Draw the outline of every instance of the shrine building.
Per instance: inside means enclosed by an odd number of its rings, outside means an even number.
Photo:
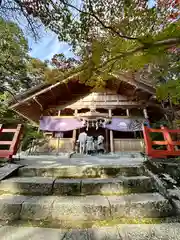
[[[92,88],[80,82],[75,78],[58,82],[54,84],[44,84],[37,86],[22,94],[15,97],[10,104],[11,109],[31,122],[39,128],[44,133],[44,137],[48,139],[49,149],[58,149],[62,152],[72,152],[75,148],[75,144],[79,134],[85,130],[89,136],[95,137],[101,134],[104,136],[106,152],[142,151],[143,145],[142,125],[145,121],[154,122],[160,120],[163,116],[163,110],[155,97],[155,89],[146,81],[137,81],[133,74],[122,75],[119,79],[111,79],[107,80],[105,89],[96,91]]]

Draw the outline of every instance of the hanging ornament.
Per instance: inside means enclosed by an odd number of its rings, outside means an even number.
[[[86,129],[87,132],[89,127],[89,122],[87,122]]]
[[[97,131],[99,127],[98,124],[98,120],[96,123],[96,129]]]
[[[108,125],[108,120],[106,119],[105,118],[103,125],[105,129],[106,125],[107,123]]]
[[[86,122],[84,118],[82,121],[82,127],[85,127],[86,126]]]

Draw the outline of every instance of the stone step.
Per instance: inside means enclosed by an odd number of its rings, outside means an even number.
[[[154,218],[159,217],[166,217],[172,215],[172,207],[166,199],[161,195],[157,193],[146,193],[142,194],[133,194],[122,196],[108,196],[108,197],[96,195],[76,197],[72,196],[65,197],[51,196],[38,196],[32,197],[13,195],[0,195],[0,220],[17,220],[19,219],[24,220],[40,221],[38,220],[55,221],[79,221],[102,220],[124,218],[143,218],[150,217]]]
[[[55,180],[54,178],[42,177],[15,177],[7,179],[6,179],[0,182],[0,193],[3,194],[10,193],[15,194],[34,195],[51,195],[52,193],[53,185]]]
[[[38,165],[31,166],[27,166],[20,168],[18,172],[19,176],[28,177],[32,177],[36,176],[43,177],[67,178],[103,178],[114,177],[118,175],[127,176],[134,176],[143,175],[145,171],[144,172],[144,168],[141,164],[132,166],[126,165],[94,165],[94,166],[85,164],[87,165],[82,166],[76,165],[67,165],[65,166],[61,165],[49,166],[50,165],[44,166],[36,166]]]
[[[98,194],[105,195],[114,195],[112,194],[118,195],[122,195],[130,193],[140,193],[153,192],[154,190],[153,182],[151,178],[146,176],[135,176],[127,177],[123,177],[106,179],[86,179],[82,180],[81,185],[81,193],[85,195],[94,195]],[[57,182],[58,184],[58,179]]]
[[[47,240],[51,239],[56,240],[71,240],[69,239],[78,240],[106,240],[104,239],[113,240],[144,240],[148,239],[155,240],[159,239],[168,240],[172,239],[173,240],[180,240],[180,223],[165,223],[161,224],[120,224],[112,227],[93,227],[86,229],[68,229],[70,230],[62,229],[56,229],[35,227],[29,226],[30,227],[25,226],[21,227],[22,226],[4,226],[0,228],[0,239],[5,240],[18,240],[16,239],[25,240]]]
[[[153,184],[151,178],[146,176],[135,176],[131,177],[124,177],[104,179],[58,179],[47,177],[16,177],[7,179],[0,182],[0,194],[7,193],[19,194],[32,195],[52,195],[50,194],[59,195],[122,195],[130,193],[134,193],[153,192]]]

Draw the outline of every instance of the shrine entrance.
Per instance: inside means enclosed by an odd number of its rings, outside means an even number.
[[[101,113],[97,111],[96,110],[94,107],[91,107],[90,111],[83,113],[75,114],[75,117],[81,121],[83,126],[84,126],[79,132],[79,133],[84,131],[86,132],[88,137],[93,137],[94,144],[98,139],[98,136],[103,136],[104,138],[103,144],[104,146],[104,150],[107,154],[110,150],[110,146],[109,141],[110,143],[110,137],[109,130],[105,128],[105,125],[111,122],[111,118],[108,113]]]
[[[109,130],[102,127],[100,127],[97,129],[94,127],[89,127],[88,130],[85,128],[83,128],[79,129],[77,137],[76,141],[77,140],[80,133],[85,131],[86,132],[88,137],[91,137],[92,136],[94,141],[97,141],[98,137],[98,136],[102,135],[104,138],[104,144],[105,152],[108,153],[110,152],[110,137]]]

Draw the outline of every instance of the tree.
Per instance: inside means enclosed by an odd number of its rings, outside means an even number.
[[[12,97],[16,99],[15,94],[28,89],[31,87],[36,85],[45,81],[45,77],[44,73],[48,68],[46,63],[40,61],[40,60],[29,57],[28,52],[28,44],[21,30],[18,25],[10,21],[6,21],[0,17],[0,123],[9,126],[15,125],[19,123],[24,124],[24,136],[25,146],[28,146],[32,139],[32,135],[37,136],[43,136],[38,134],[36,129],[30,125],[21,117],[10,109],[8,107],[7,103],[8,99]]]
[[[21,0],[1,0],[0,3],[0,17],[7,21],[12,21],[19,25],[23,26],[24,31],[28,34],[32,35],[36,41],[38,40],[41,34],[41,25],[39,21],[34,20],[34,18],[28,14],[28,13],[23,7],[23,1]]]
[[[77,67],[81,62],[78,60],[74,58],[66,58],[64,54],[60,53],[62,54],[56,54],[52,57],[51,61],[51,65],[59,69],[64,72],[70,69],[73,69]]]
[[[50,0],[45,1],[29,0],[15,1],[26,13],[36,19],[40,20],[44,25],[48,27],[58,35],[60,40],[69,42],[80,57],[83,64],[76,70],[81,72],[81,80],[91,85],[103,83],[109,76],[117,76],[119,72],[141,69],[144,65],[150,63],[157,64],[159,60],[167,57],[167,50],[176,44],[177,47],[180,43],[179,18],[179,6],[177,0],[167,1],[158,1],[154,7],[149,8],[147,0],[126,0],[120,1],[116,0],[110,1],[98,0],[83,0],[79,6],[69,1],[65,0],[54,1]],[[74,68],[72,73],[74,74]]]
[[[26,62],[28,59],[28,44],[20,28],[15,24],[9,21],[6,21],[1,18],[0,19],[0,72],[0,82],[1,86],[5,86],[18,90],[19,86],[19,78],[21,78],[25,75],[26,71]]]
[[[156,1],[154,6],[150,8],[147,0],[121,0],[123,1],[115,0],[82,0],[80,5],[72,1],[64,0],[55,1],[49,0],[14,0],[13,2],[19,7],[25,16],[29,16],[36,21],[41,21],[43,25],[49,28],[56,33],[61,41],[69,42],[73,47],[76,53],[80,56],[81,62],[76,69],[68,69],[68,71],[64,71],[64,76],[77,73],[80,75],[80,80],[92,86],[99,86],[104,85],[105,80],[111,77],[118,77],[121,72],[134,71],[141,69],[146,65],[158,66],[162,66],[162,62],[169,61],[169,50],[173,47],[179,48],[180,40],[180,33],[179,28],[180,22],[179,18],[180,14],[179,1],[175,0]],[[61,77],[63,71],[52,70],[50,74],[58,78],[58,72]]]
[[[24,87],[27,89],[43,83],[46,81],[46,76],[49,71],[51,71],[51,69],[49,67],[47,62],[45,60],[44,62],[36,58],[33,58],[29,57],[29,59],[26,64],[26,75],[24,79]],[[50,81],[49,78],[48,81]]]

